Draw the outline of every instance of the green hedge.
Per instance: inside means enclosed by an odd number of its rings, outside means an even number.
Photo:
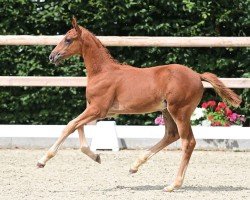
[[[249,17],[248,13],[249,1],[228,0],[208,1],[198,1],[184,0],[168,1],[160,0],[139,2],[134,0],[120,1],[116,0],[110,1],[96,0],[84,1],[72,1],[68,0],[56,1],[47,0],[41,1],[9,0],[11,1],[0,1],[0,35],[12,34],[17,35],[25,34],[34,35],[48,35],[63,34],[71,28],[71,19],[74,14],[77,18],[79,23],[98,35],[144,36],[249,36]],[[0,124],[65,124],[84,110],[86,102],[84,97],[85,93],[84,89],[78,88],[7,88],[0,87]],[[178,63],[186,65],[199,72],[210,71],[222,77],[250,77],[249,64],[249,48],[144,48],[122,47],[109,47],[112,55],[121,62],[143,67],[163,64]],[[85,71],[80,58],[74,57],[68,60],[61,65],[56,67],[48,62],[48,56],[52,50],[52,46],[0,46],[0,75],[45,76],[85,76]],[[156,114],[149,115],[121,116],[116,120],[120,124],[151,124]],[[249,117],[250,93],[248,89],[236,91],[242,95],[244,101],[239,111]],[[205,94],[203,100],[213,98],[220,100],[213,91],[208,90]],[[245,123],[249,125],[249,121]]]

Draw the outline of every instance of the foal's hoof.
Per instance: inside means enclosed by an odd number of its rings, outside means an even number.
[[[95,161],[100,164],[101,164],[101,159],[99,154],[97,154]]]
[[[130,169],[129,172],[131,174],[137,173],[138,170],[132,169]]]
[[[173,192],[174,190],[175,189],[170,187],[166,187],[162,190],[165,192]]]
[[[38,161],[37,166],[37,168],[44,168],[45,164],[39,163]]]
[[[166,187],[162,190],[165,192],[173,192],[173,191],[178,189],[182,186],[180,185],[170,185]]]

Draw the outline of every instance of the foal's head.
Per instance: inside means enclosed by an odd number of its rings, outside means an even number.
[[[73,28],[67,32],[65,36],[59,44],[54,48],[49,57],[49,60],[56,65],[60,63],[60,61],[73,55],[79,54],[80,56],[82,49],[81,50],[82,45],[82,41],[81,37],[82,33],[82,28],[79,27],[77,23],[75,18],[73,16],[72,22]]]

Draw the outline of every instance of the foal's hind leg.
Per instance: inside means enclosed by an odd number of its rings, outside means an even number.
[[[174,182],[169,186],[164,188],[165,191],[172,192],[173,190],[178,188],[182,186],[185,174],[188,164],[196,143],[191,127],[190,123],[189,114],[187,114],[185,115],[186,112],[184,110],[182,111],[180,108],[178,113],[179,113],[176,119],[178,129],[181,140],[182,146],[182,153],[183,153],[180,166],[176,177]]]
[[[88,145],[87,141],[85,137],[84,131],[84,127],[82,126],[77,129],[78,130],[80,145],[80,150],[85,154],[95,161],[99,163],[101,163],[101,160],[99,154],[95,154],[95,153],[91,151]]]
[[[162,111],[165,124],[165,134],[163,138],[154,146],[150,148],[147,152],[140,156],[132,165],[129,171],[131,172],[129,173],[136,173],[141,165],[145,163],[148,160],[154,155],[158,152],[164,148],[168,145],[179,139],[179,135],[178,132],[177,127],[173,119],[167,109],[166,109]]]

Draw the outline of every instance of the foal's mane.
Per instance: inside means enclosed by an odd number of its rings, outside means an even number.
[[[82,33],[89,35],[90,37],[95,43],[98,47],[99,48],[103,50],[107,56],[107,58],[117,64],[121,64],[121,63],[112,57],[112,56],[109,51],[101,42],[96,36],[96,35],[92,33],[92,32],[85,28],[81,26],[79,26],[82,31]],[[73,36],[73,37],[77,34],[76,31],[72,31],[75,29],[71,29],[68,33],[68,34]]]

